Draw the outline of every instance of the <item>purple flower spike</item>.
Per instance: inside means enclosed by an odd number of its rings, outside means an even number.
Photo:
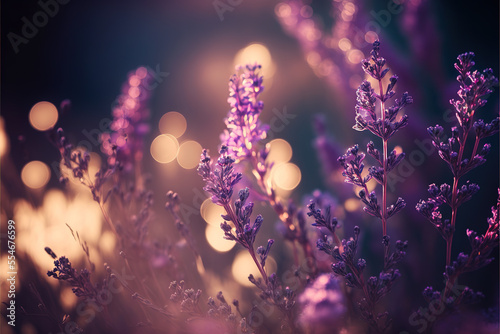
[[[243,71],[241,74],[235,74],[230,78],[229,85],[229,95],[228,102],[231,108],[227,115],[225,122],[227,128],[221,135],[221,143],[228,147],[228,151],[237,160],[247,157],[251,157],[253,150],[252,148],[261,140],[266,138],[268,127],[267,125],[262,125],[259,118],[264,106],[263,102],[257,99],[264,88],[262,85],[263,79],[259,72],[261,65],[256,64],[236,68]]]
[[[206,149],[202,152],[201,159],[198,169],[198,173],[206,183],[204,190],[211,194],[212,201],[216,204],[223,206],[228,204],[230,202],[233,192],[233,188],[242,179],[242,174],[235,171],[234,166],[235,159],[228,155],[228,148],[224,146],[219,150],[220,155],[214,167],[214,165]]]

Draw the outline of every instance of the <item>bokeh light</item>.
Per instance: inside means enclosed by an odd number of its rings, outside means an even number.
[[[181,137],[185,132],[187,128],[187,122],[184,116],[180,113],[175,111],[171,111],[164,114],[161,118],[159,122],[159,129],[162,134],[169,134],[177,138]]]
[[[291,15],[292,13],[292,9],[289,4],[283,3],[278,3],[275,8],[275,12],[278,17],[287,17]]]
[[[358,64],[364,59],[364,55],[363,52],[357,49],[350,49],[347,53],[347,58],[350,63],[354,64]]]
[[[270,52],[267,47],[262,44],[258,43],[253,43],[240,50],[236,55],[234,59],[234,66],[258,63],[262,66],[262,72],[268,80],[270,78],[275,74],[275,69]]]
[[[68,287],[63,287],[61,291],[60,297],[60,301],[64,311],[69,312],[73,309],[76,304],[78,300],[78,298],[72,290],[72,288]]]
[[[101,236],[99,243],[99,248],[102,253],[102,254],[112,256],[114,253],[116,242],[116,237],[113,232],[109,231],[104,231]]]
[[[38,189],[44,187],[48,182],[50,178],[50,170],[48,166],[44,163],[40,161],[31,161],[24,166],[21,172],[21,178],[24,184],[28,187],[32,189]]]
[[[45,131],[53,128],[56,123],[58,119],[58,112],[56,107],[52,103],[44,101],[42,101],[35,104],[31,109],[29,113],[29,121],[33,128],[40,131]]]
[[[200,213],[203,219],[209,224],[219,227],[221,222],[223,221],[223,220],[220,215],[225,215],[226,213],[223,207],[220,206],[212,202],[211,198],[207,198],[202,204],[200,208]]]
[[[0,118],[0,157],[2,157],[6,155],[8,153],[9,149],[9,143],[7,135],[5,131],[5,127],[4,120],[1,116]]]
[[[338,46],[343,52],[347,51],[351,49],[352,45],[351,41],[347,38],[343,38],[338,41]]]
[[[272,178],[275,184],[280,188],[286,190],[292,190],[297,187],[301,180],[301,172],[298,166],[292,163],[282,163],[284,164],[279,164],[273,168],[272,174]]]
[[[235,243],[236,242],[224,239],[224,234],[223,230],[219,227],[211,224],[206,225],[205,235],[208,242],[211,247],[215,250],[219,252],[226,252],[230,250],[235,246]]]
[[[275,164],[282,163],[290,161],[293,153],[291,145],[285,140],[281,139],[274,139],[269,143],[270,147],[270,152],[266,160],[268,162],[274,162]]]
[[[236,256],[233,262],[232,267],[232,272],[233,276],[237,282],[244,286],[251,287],[255,286],[248,280],[248,276],[251,274],[256,278],[262,277],[255,263],[250,255],[247,251],[240,251]],[[268,256],[265,268],[268,275],[271,273],[276,272],[277,268],[277,264],[272,256]]]
[[[163,134],[156,137],[151,144],[150,151],[152,156],[157,162],[162,163],[168,163],[174,160],[178,154],[179,146],[177,139],[173,135],[169,134]]]
[[[359,199],[355,198],[349,198],[351,199],[347,199],[344,204],[345,210],[349,212],[354,212],[360,209],[361,204]]]
[[[93,249],[102,234],[102,212],[90,196],[77,195],[71,198],[66,196],[61,190],[51,189],[45,195],[41,206],[35,207],[24,199],[18,200],[14,205],[14,219],[16,223],[16,245],[32,258],[43,276],[51,283],[51,278],[46,276],[47,268],[53,268],[53,259],[42,250],[49,245],[58,256],[65,255],[75,263],[84,259],[85,255],[78,243],[72,236],[70,231],[66,224],[79,234],[80,238],[86,242],[90,248],[92,258],[97,262],[99,254]]]
[[[177,160],[180,166],[186,169],[191,169],[197,167],[199,163],[202,147],[198,142],[194,141],[186,141],[180,145],[178,154],[177,155]]]

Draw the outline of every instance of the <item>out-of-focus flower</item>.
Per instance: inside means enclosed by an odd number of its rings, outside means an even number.
[[[149,115],[149,110],[147,106],[147,102],[151,94],[150,83],[152,79],[151,75],[145,67],[141,67],[129,74],[128,79],[124,84],[122,90],[122,94],[118,96],[112,110],[113,120],[110,125],[111,133],[102,133],[101,138],[102,144],[101,149],[108,157],[108,163],[113,166],[118,162],[127,170],[131,170],[135,162],[142,160],[144,136],[149,132],[149,126],[147,122]],[[113,153],[116,148],[116,155]]]
[[[337,279],[330,274],[322,274],[315,279],[310,286],[308,286],[300,296],[299,301],[302,311],[299,320],[302,326],[306,331],[310,331],[318,334],[325,333],[338,333],[344,324],[345,316],[347,310],[342,292]]]

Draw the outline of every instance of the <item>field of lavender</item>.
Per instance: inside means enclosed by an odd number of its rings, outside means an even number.
[[[1,224],[0,286],[2,306],[1,333],[300,333],[304,334],[411,333],[499,333],[499,254],[500,188],[499,184],[498,3],[404,0],[365,1],[355,0],[317,1],[313,0],[253,1],[244,0],[115,2],[84,4],[62,0],[42,0],[27,6],[7,3],[9,18],[2,16],[2,114],[0,118]]]

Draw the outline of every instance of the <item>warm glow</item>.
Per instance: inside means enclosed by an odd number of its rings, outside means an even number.
[[[365,35],[365,40],[366,42],[371,44],[377,40],[379,39],[377,33],[373,31],[368,31]]]
[[[345,201],[344,206],[346,211],[351,212],[357,211],[360,207],[360,200],[355,198],[350,198]]]
[[[7,135],[5,131],[4,121],[2,117],[0,117],[0,157],[2,157],[8,153],[9,149],[9,144]]]
[[[270,147],[270,152],[266,160],[268,163],[274,162],[275,164],[287,162],[292,158],[292,148],[290,144],[286,140],[280,139],[274,139],[269,143]]]
[[[370,82],[370,83],[373,89],[374,88],[376,93],[378,93],[379,82],[371,76],[367,74],[366,73],[364,79]],[[394,73],[390,70],[389,70],[382,80],[382,86],[386,88],[390,81],[390,78],[393,74]]]
[[[186,130],[187,126],[187,122],[184,116],[178,112],[172,111],[168,112],[162,116],[159,122],[159,129],[162,134],[169,134],[177,138],[183,135]]]
[[[347,51],[351,49],[352,45],[351,41],[347,38],[343,38],[338,41],[338,46],[343,52]]]
[[[275,12],[277,16],[282,17],[287,17],[291,15],[292,11],[290,5],[289,5],[285,3],[279,3],[275,8]]]
[[[257,63],[262,65],[262,72],[266,78],[271,78],[274,74],[275,70],[275,66],[273,63],[271,55],[267,47],[258,43],[254,43],[240,50],[236,55],[234,59],[234,66],[240,65],[253,64]]]
[[[344,10],[346,13],[347,14],[353,16],[356,10],[356,7],[354,3],[350,2],[345,2],[344,5]]]
[[[378,184],[376,180],[372,178],[367,184],[367,188],[369,192],[371,192],[376,189],[377,184]]]
[[[191,169],[197,167],[199,163],[202,147],[198,142],[194,141],[186,141],[180,145],[179,150],[177,157],[177,160],[180,166],[186,169]]]
[[[29,113],[29,120],[31,125],[37,130],[41,131],[45,131],[53,128],[56,123],[58,119],[58,112],[56,107],[50,102],[43,101],[35,104],[31,109]]]
[[[78,297],[73,293],[72,288],[68,287],[64,287],[61,291],[60,297],[60,301],[64,311],[69,312],[73,309],[76,304],[78,300]]]
[[[38,189],[44,187],[48,182],[50,178],[50,170],[48,166],[44,163],[40,161],[31,161],[22,168],[21,174],[21,178],[24,184],[28,187],[34,189]]]
[[[99,248],[103,255],[110,255],[110,256],[114,254],[116,242],[116,238],[113,232],[109,231],[104,231],[99,241]]]
[[[321,61],[321,56],[316,52],[312,51],[308,53],[306,59],[309,65],[313,66],[317,66]]]
[[[398,145],[399,146],[395,146],[394,149],[398,155],[402,153],[403,151],[402,147]]]
[[[53,259],[42,250],[49,245],[58,256],[66,255],[75,264],[84,259],[85,255],[77,241],[72,236],[67,224],[72,228],[74,232],[78,232],[81,240],[87,242],[91,251],[91,256],[98,264],[98,253],[94,248],[102,234],[102,213],[89,193],[79,193],[72,196],[68,196],[60,190],[51,189],[44,195],[42,205],[35,208],[25,200],[17,200],[14,205],[14,219],[16,223],[16,249],[29,255],[44,276],[51,281],[45,274],[49,268],[53,268]]]
[[[223,207],[220,206],[212,202],[211,198],[207,198],[202,204],[200,208],[200,213],[203,218],[208,224],[219,227],[221,222],[223,221],[223,220],[220,215],[225,215],[226,213]]]
[[[255,263],[247,251],[240,251],[236,256],[233,262],[232,267],[232,272],[233,276],[237,282],[244,286],[251,287],[255,286],[248,280],[248,276],[251,274],[257,279],[262,277]],[[265,269],[267,274],[269,275],[274,272],[276,272],[277,266],[276,262],[270,255],[266,261]]]
[[[292,163],[283,163],[278,165],[273,168],[272,177],[273,180],[278,187],[285,190],[292,190],[297,187],[300,182],[301,178],[301,172],[298,166]]]
[[[347,54],[347,58],[350,63],[355,64],[359,64],[364,58],[364,53],[357,49],[351,49]]]
[[[142,80],[142,79],[146,78],[147,74],[147,68],[143,67],[139,67],[136,71],[136,75],[138,78]]]
[[[226,252],[230,250],[235,246],[235,243],[236,242],[224,239],[224,234],[223,230],[219,227],[212,225],[208,224],[205,231],[205,235],[208,242],[213,249],[219,252]]]
[[[162,163],[168,163],[174,160],[178,154],[179,146],[177,139],[172,135],[167,135],[163,134],[156,137],[151,144],[150,151],[152,156],[157,162]]]

